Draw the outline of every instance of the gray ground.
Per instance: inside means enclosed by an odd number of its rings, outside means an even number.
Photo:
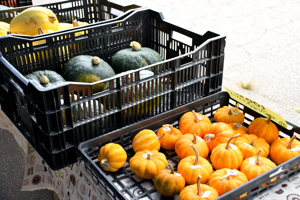
[[[180,1],[178,0],[140,0],[139,2],[133,1],[127,2],[134,2],[142,6],[154,9],[162,12],[166,20],[200,34],[204,34],[208,30],[227,36],[225,52],[225,64],[223,85],[249,98],[282,115],[283,118],[299,126],[300,124],[300,113],[296,112],[295,109],[300,109],[300,92],[299,88],[300,78],[300,56],[298,55],[300,47],[300,1],[292,0],[267,0],[263,1],[257,0],[248,1],[230,0],[217,0],[213,1],[193,0]],[[0,129],[0,170],[2,168],[0,188],[0,199],[53,199],[53,192],[45,190],[31,192],[20,192],[23,178],[24,162],[24,154],[9,132]],[[245,90],[240,87],[241,82],[246,83],[250,82],[253,86],[252,90]],[[43,0],[36,0],[32,3],[47,3]],[[125,3],[120,0],[115,0],[112,2],[120,2],[121,5]]]

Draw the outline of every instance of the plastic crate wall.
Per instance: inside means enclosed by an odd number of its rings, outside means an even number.
[[[13,8],[5,10],[0,10],[0,20],[8,23],[16,16],[21,12],[26,9],[30,7],[35,7],[40,6],[45,7],[53,11],[56,15],[59,22],[63,22],[70,23],[75,19],[78,21],[93,23],[115,18],[116,17],[122,14],[128,10],[140,7],[136,5],[121,6],[115,3],[104,0],[66,0],[50,3],[36,5],[32,5],[32,1],[23,1],[17,2],[18,7],[12,6]],[[6,1],[7,5],[16,5],[14,1]]]
[[[165,124],[171,124],[178,129],[179,118],[185,113],[193,110],[209,117],[212,122],[214,122],[214,115],[217,109],[226,106],[235,107],[238,102],[230,98],[227,92],[222,91],[212,95],[161,114],[153,118],[114,131],[107,134],[87,141],[79,144],[79,149],[83,156],[86,169],[92,177],[95,184],[100,186],[105,193],[112,199],[160,199],[163,197],[158,194],[151,180],[137,178],[129,168],[129,159],[135,154],[132,148],[132,141],[135,135],[140,131],[144,129],[149,129],[155,132]],[[218,200],[239,199],[252,199],[257,196],[277,185],[288,178],[300,172],[300,155],[284,163],[235,189],[228,192],[218,198]],[[102,170],[99,164],[98,155],[100,148],[110,142],[119,144],[127,151],[127,161],[124,167],[113,173]],[[263,116],[251,109],[239,103],[239,109],[244,113],[245,117],[244,126],[248,127],[251,122],[256,118]],[[276,124],[280,132],[280,137],[290,137],[296,134],[300,135],[300,127],[292,124],[288,122],[290,128],[286,129]],[[180,158],[172,151],[167,151],[161,148],[160,151],[165,154],[169,164],[173,166],[176,172]],[[243,193],[247,193],[246,197],[240,198]],[[262,183],[270,182],[265,186],[261,187]],[[277,180],[271,180],[276,176]]]
[[[3,110],[42,156],[52,169],[58,169],[76,162],[79,156],[76,148],[79,143],[128,125],[136,123],[201,98],[215,93],[221,90],[224,60],[225,37],[209,31],[203,35],[197,34],[169,23],[163,20],[161,13],[148,9],[140,9],[131,11],[122,17],[103,24],[91,25],[84,28],[56,34],[31,37],[19,37],[14,35],[4,36],[0,40],[0,49],[3,55],[0,59],[0,78],[1,92],[0,100]],[[65,65],[70,58],[81,54],[97,55],[109,63],[111,58],[117,51],[128,47],[132,40],[140,42],[143,46],[151,48],[159,52],[166,61],[151,65],[154,75],[143,80],[139,79],[139,71],[144,70],[149,67],[142,68],[109,79],[94,83],[87,83],[67,82],[54,88],[42,88],[37,82],[29,82],[22,76],[37,70],[51,69],[61,73]],[[109,81],[109,90],[94,94],[92,92],[92,85]],[[187,44],[171,36],[175,33],[190,39],[191,43]],[[33,41],[45,40],[44,44],[33,46]],[[75,36],[75,32],[85,31],[83,35]]]

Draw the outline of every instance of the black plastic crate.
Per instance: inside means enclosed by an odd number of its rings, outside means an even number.
[[[217,109],[226,106],[235,106],[239,103],[239,108],[245,115],[245,121],[243,125],[247,127],[256,117],[263,117],[259,113],[230,98],[228,92],[222,91],[194,102],[184,105],[172,110],[160,114],[153,118],[145,120],[127,127],[122,128],[79,144],[78,148],[83,156],[85,167],[94,180],[95,184],[99,185],[108,196],[112,199],[161,199],[154,186],[152,180],[139,179],[129,168],[129,160],[134,154],[131,143],[134,137],[138,132],[144,129],[149,129],[156,132],[164,124],[171,124],[178,129],[178,122],[181,116],[186,112],[194,110],[209,117],[212,122],[214,122],[213,116]],[[239,198],[241,194],[248,193],[243,199],[251,199],[265,191],[277,185],[291,176],[299,172],[300,156],[297,156],[256,178],[251,180],[239,187],[217,198],[226,200]],[[117,143],[123,146],[127,153],[128,158],[124,167],[115,172],[107,172],[102,169],[99,164],[98,157],[99,149],[106,144],[112,142]],[[280,137],[290,137],[296,134],[300,134],[300,127],[287,122],[290,127],[286,129],[276,124],[280,132]],[[174,151],[168,151],[161,149],[160,151],[166,155],[168,163],[173,165],[176,171],[180,159]],[[259,186],[273,178],[277,176],[277,180],[263,187]],[[290,169],[295,166],[295,169]]]
[[[12,7],[16,7],[27,6],[32,5],[32,0],[0,0],[0,4],[5,6]]]
[[[52,169],[59,169],[76,162],[80,155],[77,148],[79,143],[129,125],[139,122],[198,99],[215,93],[221,90],[224,60],[225,37],[209,31],[202,35],[197,34],[165,21],[161,13],[148,9],[135,9],[127,12],[123,15],[115,19],[78,29],[60,33],[35,36],[21,37],[14,35],[8,35],[0,38],[0,50],[2,54],[0,58],[0,101],[2,109],[44,159]],[[37,70],[51,69],[61,73],[69,58],[82,54],[97,55],[109,63],[112,56],[120,49],[128,48],[131,41],[138,41],[143,46],[151,48],[159,52],[165,61],[149,66],[153,69],[154,75],[140,81],[139,71],[144,70],[148,67],[126,72],[124,75],[120,75],[94,83],[67,82],[52,88],[42,88],[37,82],[29,81],[23,76]],[[109,89],[95,94],[92,91],[92,86],[104,82],[109,82]],[[33,46],[32,43],[38,40],[46,40],[45,44]],[[74,37],[77,31],[84,31],[84,35]],[[180,39],[188,40],[190,43],[185,43]],[[40,59],[43,55],[47,59]],[[162,87],[155,87],[158,83]],[[78,94],[78,99],[73,98]],[[62,55],[62,49],[66,51]],[[152,88],[144,90],[145,87]]]
[[[9,23],[12,19],[14,17],[24,10],[30,7],[35,7],[40,6],[48,8],[53,11],[56,15],[59,22],[63,22],[70,23],[75,19],[83,22],[94,23],[114,18],[123,14],[128,10],[141,7],[133,4],[124,6],[105,0],[67,0],[50,3],[43,4],[33,5],[31,0],[25,1],[27,0],[20,1],[12,0],[8,0],[4,1],[0,0],[1,4],[11,7],[15,7],[5,10],[0,10],[0,20]]]

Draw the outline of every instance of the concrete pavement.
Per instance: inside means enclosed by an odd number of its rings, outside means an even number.
[[[247,97],[282,115],[283,118],[295,124],[300,126],[300,114],[294,110],[300,107],[300,92],[299,88],[300,80],[300,58],[298,54],[300,47],[300,15],[299,11],[300,7],[300,2],[295,0],[268,0],[264,1],[254,0],[250,1],[228,0],[205,1],[201,0],[188,0],[184,1],[174,0],[149,0],[131,1],[113,0],[113,2],[124,4],[135,3],[139,5],[157,10],[162,12],[166,20],[200,34],[204,34],[208,30],[227,36],[226,41],[224,75],[223,85],[234,91]],[[1,151],[3,149],[7,152],[18,151],[5,158],[9,154],[1,153],[2,170],[4,169],[1,175],[1,180],[9,180],[10,184],[1,184],[0,197],[9,191],[20,196],[5,196],[1,199],[53,199],[52,192],[43,191],[31,192],[19,192],[22,184],[24,161],[22,157],[22,151],[14,141],[8,132],[0,130]],[[253,89],[249,90],[242,89],[239,84],[242,82],[246,83],[251,82]],[[34,0],[34,4],[51,2],[53,1]],[[19,172],[14,174],[15,178],[7,174],[14,170]],[[31,193],[31,198],[25,195]]]

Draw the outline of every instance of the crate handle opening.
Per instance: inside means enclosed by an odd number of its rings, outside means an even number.
[[[186,44],[190,46],[192,46],[192,38],[187,36],[175,31],[172,31],[172,38],[182,43]]]
[[[271,179],[278,176],[280,174],[288,170],[289,169],[289,165],[285,165],[284,167],[280,167],[275,173],[270,174],[270,176],[269,176]]]

